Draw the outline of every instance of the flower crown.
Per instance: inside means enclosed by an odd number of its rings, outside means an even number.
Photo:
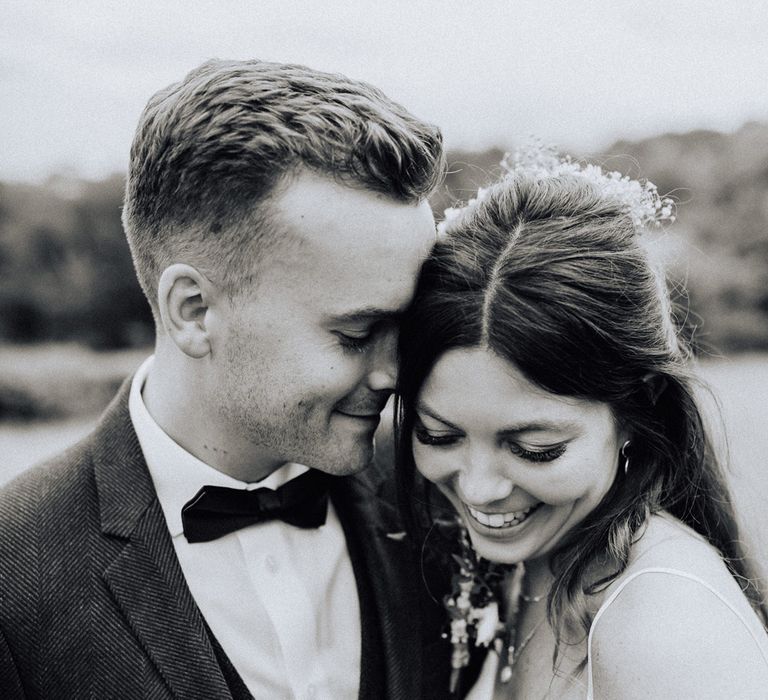
[[[659,196],[657,186],[645,179],[635,180],[616,171],[607,171],[600,166],[575,160],[569,155],[559,155],[555,148],[538,143],[506,154],[500,163],[503,172],[502,178],[524,176],[540,180],[566,175],[583,178],[597,187],[605,197],[619,202],[625,206],[635,226],[640,229],[658,227],[665,222],[674,223],[674,199]],[[486,198],[489,188],[480,188],[476,196],[468,201],[465,207],[449,208],[444,211],[444,220],[438,226],[439,233],[443,233],[448,222],[458,217],[465,209]]]

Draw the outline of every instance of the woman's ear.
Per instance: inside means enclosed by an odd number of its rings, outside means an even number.
[[[201,358],[209,354],[211,350],[209,331],[206,324],[206,319],[214,289],[207,278],[195,268],[187,264],[175,263],[165,269],[161,275],[158,287],[158,305],[163,329],[183,353],[192,358]]]
[[[668,385],[667,379],[660,375],[653,373],[648,373],[643,378],[646,391],[653,405],[655,405],[663,392],[664,392]]]

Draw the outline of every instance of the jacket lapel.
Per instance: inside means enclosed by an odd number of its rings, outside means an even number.
[[[230,698],[230,694],[207,635],[204,622],[183,577],[128,411],[129,380],[127,380],[106,413],[97,433],[94,465],[99,501],[102,533],[107,537],[123,540],[125,545],[103,572],[103,578],[134,633],[174,695],[189,699]]]
[[[382,497],[382,483],[374,471],[370,469],[363,473],[338,480],[332,491],[332,499],[344,529],[360,596],[361,620],[363,638],[360,698],[410,699],[420,697],[421,665],[421,645],[416,567],[411,545],[405,536],[393,501]],[[382,694],[381,680],[386,688],[386,695]]]

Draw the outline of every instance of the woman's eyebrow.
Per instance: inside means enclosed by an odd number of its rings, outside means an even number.
[[[432,409],[422,401],[419,401],[416,406],[416,413],[423,414],[441,423],[454,430],[460,431],[460,428],[441,416],[438,412]]]
[[[570,421],[566,420],[560,421],[556,421],[544,419],[539,419],[523,423],[506,426],[499,431],[500,435],[516,434],[532,432],[575,432],[579,430],[579,423],[575,421]]]
[[[577,432],[579,429],[579,423],[575,421],[564,420],[562,421],[555,421],[547,419],[536,419],[522,423],[509,425],[504,427],[498,431],[499,436],[518,435],[523,433],[536,432]],[[427,416],[438,422],[442,423],[448,427],[455,430],[460,430],[459,427],[452,423],[422,401],[416,405],[416,412]]]

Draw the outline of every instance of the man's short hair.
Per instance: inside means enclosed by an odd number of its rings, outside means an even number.
[[[154,310],[160,272],[175,261],[193,263],[234,296],[252,270],[254,261],[274,243],[275,236],[265,206],[279,182],[302,168],[333,178],[348,186],[382,193],[403,203],[415,203],[426,197],[440,181],[445,166],[440,130],[419,120],[373,86],[335,74],[324,73],[301,66],[265,62],[209,60],[181,80],[154,95],[142,113],[132,145],[123,216],[123,222],[140,282]]]

